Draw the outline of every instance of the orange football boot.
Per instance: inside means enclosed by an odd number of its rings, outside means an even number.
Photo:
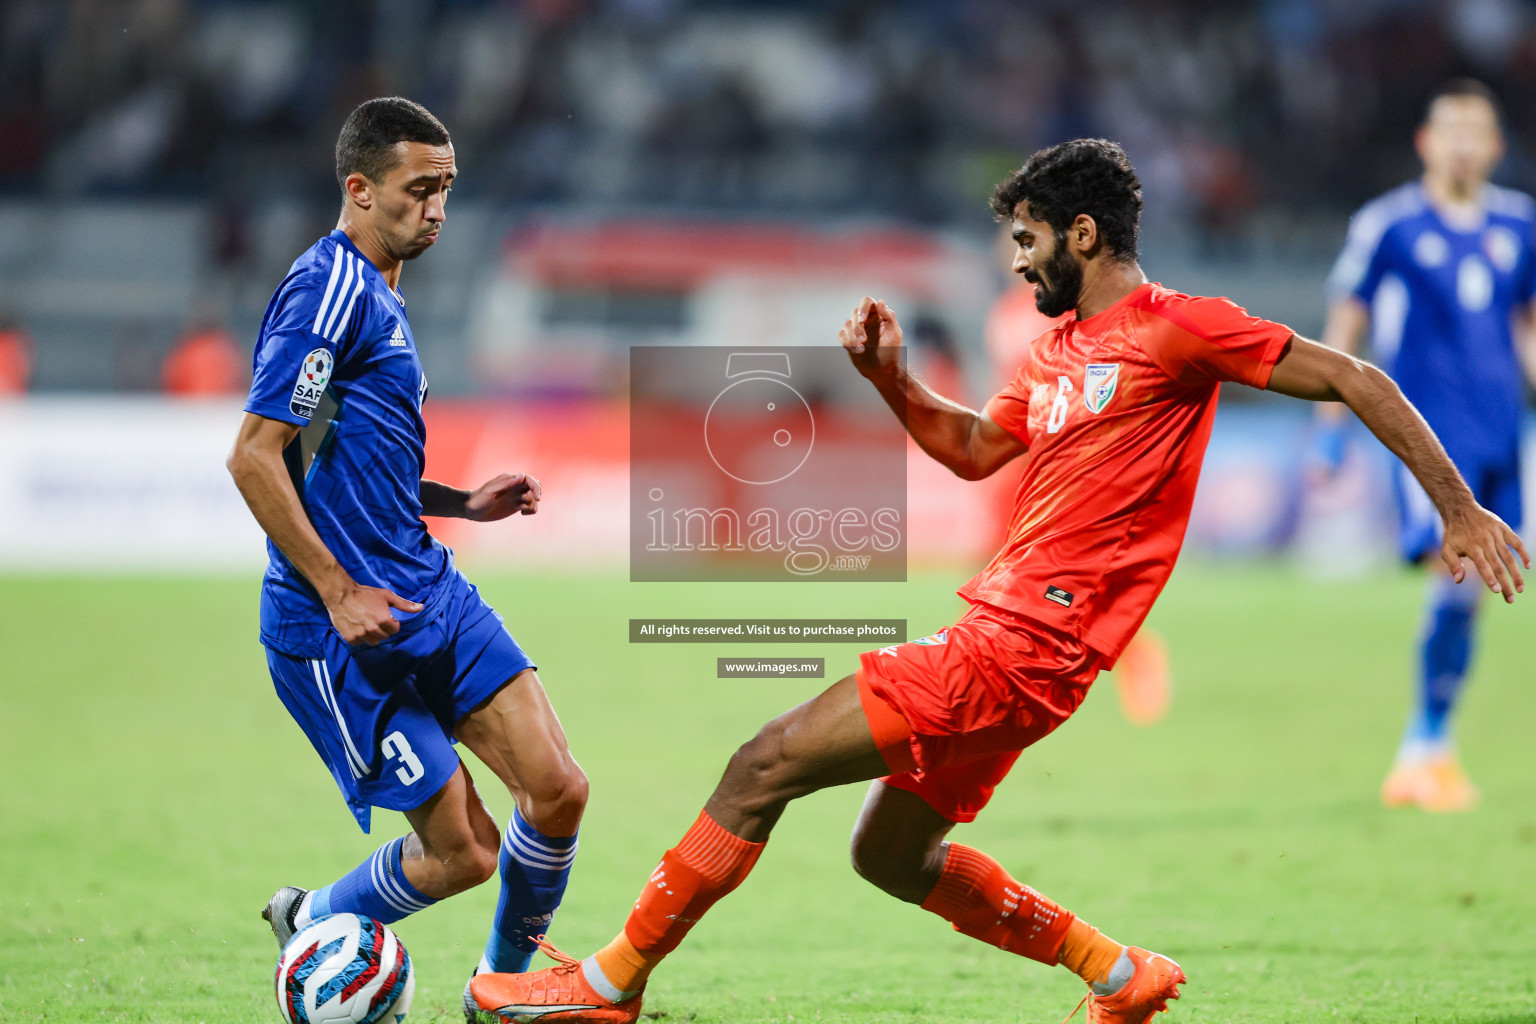
[[[1089,1024],[1144,1024],[1156,1014],[1167,1009],[1167,1000],[1181,997],[1177,987],[1185,983],[1186,977],[1179,965],[1167,957],[1135,947],[1125,947],[1134,965],[1134,972],[1130,980],[1119,990],[1111,995],[1099,996],[1089,992],[1062,1024],[1066,1024],[1086,1002]]]
[[[1380,790],[1380,800],[1387,809],[1408,806],[1418,802],[1418,796],[1426,787],[1426,764],[1421,760],[1399,760],[1395,761]]]
[[[1159,634],[1143,627],[1131,640],[1120,656],[1113,674],[1124,717],[1135,726],[1150,726],[1165,717],[1171,705],[1171,678],[1167,646]]]
[[[465,1017],[468,1024],[633,1024],[640,1016],[642,996],[638,994],[623,1002],[615,1004],[594,990],[585,977],[582,962],[558,951],[541,936],[537,940],[540,949],[558,962],[554,967],[526,973],[490,973],[473,976],[465,994]]]
[[[1424,810],[1437,813],[1470,811],[1480,800],[1480,791],[1471,783],[1454,752],[1446,751],[1418,760],[1401,760],[1396,763],[1381,787],[1381,800],[1386,807],[1417,805]]]

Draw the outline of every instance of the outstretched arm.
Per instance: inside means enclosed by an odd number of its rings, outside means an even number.
[[[1308,459],[1309,475],[1317,482],[1326,481],[1340,470],[1346,455],[1346,406],[1336,402],[1322,402],[1317,405],[1317,426],[1313,431]],[[1350,356],[1358,356],[1370,316],[1367,306],[1352,295],[1346,295],[1331,304],[1320,340],[1321,344]]]
[[[1375,366],[1318,343],[1294,335],[1273,370],[1267,390],[1307,400],[1343,402],[1413,473],[1438,509],[1445,526],[1442,558],[1458,583],[1466,577],[1465,559],[1470,559],[1489,588],[1510,603],[1523,588],[1521,561],[1527,569],[1532,563],[1521,540],[1506,524],[1477,504],[1472,493],[1427,424],[1387,375]]]
[[[314,587],[327,608],[334,626],[346,644],[376,644],[400,629],[390,611],[391,607],[413,613],[423,608],[385,589],[357,584],[328,549],[307,516],[284,463],[283,451],[299,432],[298,426],[246,412],[226,464],[239,490],[265,533]]]
[[[523,515],[535,515],[541,496],[541,485],[537,479],[527,474],[500,474],[471,492],[428,479],[421,480],[420,493],[424,516],[463,518],[482,522],[498,520],[519,513]]]
[[[865,297],[838,334],[855,368],[873,384],[924,452],[965,480],[977,480],[990,475],[1007,462],[1026,451],[1025,443],[995,423],[985,411],[978,412],[936,394],[908,371],[900,357],[901,330],[894,314],[884,302]]]
[[[1362,350],[1362,340],[1370,322],[1370,313],[1368,307],[1354,296],[1346,296],[1331,303],[1319,342],[1323,345],[1353,357],[1358,357]],[[1330,403],[1320,407],[1319,412],[1323,417],[1334,420],[1342,419],[1345,411],[1342,405]]]

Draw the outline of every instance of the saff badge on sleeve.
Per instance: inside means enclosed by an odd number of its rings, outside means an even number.
[[[313,415],[334,371],[334,355],[328,349],[318,348],[311,351],[303,360],[290,401],[290,410],[292,414],[308,419]]]
[[[1104,409],[1116,393],[1120,368],[1120,363],[1112,364],[1089,364],[1085,367],[1084,386],[1084,404],[1090,412],[1097,414]]]

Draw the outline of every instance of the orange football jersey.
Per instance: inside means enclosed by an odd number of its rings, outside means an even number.
[[[1005,544],[989,564],[958,591],[967,600],[998,606],[1067,632],[1113,661],[1140,626],[1170,574],[1182,544],[1222,380],[1263,388],[1293,332],[1284,325],[1252,317],[1227,299],[1186,296],[1156,284],[1143,284],[1112,306],[1085,320],[1067,319],[1035,340],[1014,380],[986,404],[992,420],[1029,445]]]

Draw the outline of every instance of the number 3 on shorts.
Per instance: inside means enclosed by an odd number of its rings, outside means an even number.
[[[407,738],[399,731],[393,731],[382,740],[381,748],[386,757],[402,760],[404,766],[397,769],[396,774],[403,785],[412,785],[424,776],[424,768],[420,760],[414,753]]]

